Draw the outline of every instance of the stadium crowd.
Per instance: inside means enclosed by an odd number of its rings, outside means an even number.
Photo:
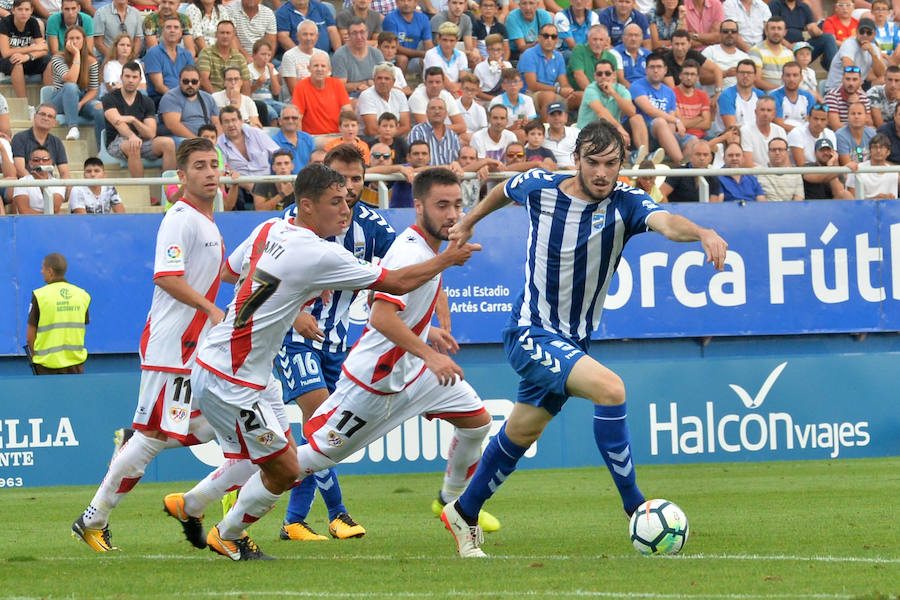
[[[439,165],[478,175],[464,187],[466,206],[472,206],[490,189],[490,172],[572,168],[577,131],[598,118],[610,120],[624,137],[633,166],[738,167],[808,165],[900,165],[900,123],[895,114],[900,95],[899,0],[837,0],[832,7],[817,0],[623,0],[573,0],[563,8],[554,0],[346,0],[340,6],[316,0],[196,0],[180,5],[174,0],[0,0],[0,69],[18,97],[27,97],[26,78],[42,80],[41,104],[30,108],[32,127],[12,132],[7,101],[0,95],[0,156],[4,178],[70,178],[72,169],[104,177],[103,162],[96,157],[71,168],[63,142],[50,131],[63,115],[69,141],[81,137],[78,124],[93,124],[98,152],[127,163],[130,176],[143,177],[146,161],[173,170],[175,150],[185,138],[214,135],[222,166],[232,177],[296,172],[337,144],[348,143],[360,148],[372,173],[403,175],[404,181],[391,183],[391,207],[411,206],[411,184],[418,170]],[[897,174],[707,176],[712,201],[852,198],[857,178],[870,197],[900,196]],[[285,187],[244,183],[223,191],[226,210],[275,210],[293,202]],[[56,210],[107,212],[124,208],[115,189],[58,187],[51,192]],[[659,201],[697,201],[697,179],[669,177],[657,186],[651,177],[634,181]],[[43,213],[44,195],[25,185],[7,190],[0,212]],[[378,203],[374,187],[362,200]],[[166,200],[177,198],[178,186],[170,186]]]

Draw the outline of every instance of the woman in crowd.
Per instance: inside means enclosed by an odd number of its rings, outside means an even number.
[[[655,8],[651,9],[647,15],[653,50],[670,47],[673,32],[677,29],[685,27],[685,8],[682,0],[656,0]]]
[[[191,22],[191,33],[198,53],[207,45],[215,45],[216,41],[215,34],[220,21],[229,19],[221,0],[194,0],[185,8],[184,12]]]
[[[53,56],[50,63],[55,91],[52,102],[58,112],[63,113],[70,128],[66,136],[67,140],[79,139],[78,117],[81,116],[93,121],[101,107],[97,100],[100,77],[99,63],[87,49],[85,30],[75,25],[66,32],[63,51]]]
[[[100,91],[100,97],[121,87],[121,75],[124,64],[135,59],[134,45],[130,36],[126,33],[120,33],[114,40],[110,48],[103,66],[102,81]],[[142,68],[140,90],[146,92],[146,79]]]

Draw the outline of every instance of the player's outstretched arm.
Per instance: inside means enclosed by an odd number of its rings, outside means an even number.
[[[673,241],[682,242],[700,241],[707,257],[707,263],[712,262],[717,270],[722,270],[724,266],[728,244],[712,229],[702,227],[682,216],[664,212],[654,212],[647,217],[647,223],[650,228]]]
[[[399,308],[396,304],[376,298],[371,307],[369,325],[378,331],[399,348],[424,360],[427,368],[434,372],[441,385],[452,385],[456,382],[456,378],[463,379],[463,371],[452,359],[429,346],[404,323],[397,313]]]
[[[449,231],[449,238],[451,242],[450,246],[464,244],[472,237],[475,224],[489,214],[510,203],[511,201],[505,194],[506,180],[503,183],[494,187],[481,202],[480,202],[470,211],[463,216]]]
[[[371,289],[398,295],[403,295],[417,288],[447,268],[455,265],[460,266],[466,263],[473,253],[482,249],[479,244],[466,244],[460,246],[453,244],[448,244],[447,248],[440,254],[426,261],[394,270],[385,270],[385,277],[380,281],[375,283]]]
[[[178,301],[202,312],[208,316],[212,325],[218,324],[224,317],[224,312],[213,303],[208,300],[201,294],[194,290],[186,281],[183,276],[177,275],[168,275],[155,278],[154,283],[167,293]]]

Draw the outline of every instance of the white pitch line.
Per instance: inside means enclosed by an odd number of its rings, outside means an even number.
[[[691,561],[695,560],[748,561],[781,561],[880,564],[900,564],[900,558],[815,555],[808,556],[790,555],[720,554],[695,554],[663,555],[652,557],[644,557],[635,553],[622,555],[587,555],[579,556],[557,555],[487,555],[492,560],[534,560],[557,561],[580,560],[676,560]],[[116,552],[99,557],[93,554],[81,556],[38,557],[33,561],[21,561],[25,564],[38,561],[85,561],[138,559],[143,560],[185,560],[222,561],[222,558],[211,554],[199,554],[169,555],[165,554],[133,555],[122,552]],[[275,557],[283,561],[330,561],[339,560],[372,561],[420,560],[433,561],[455,561],[460,559],[454,555],[393,555],[375,554],[373,555],[332,555]],[[18,561],[0,560],[8,565],[13,564]]]

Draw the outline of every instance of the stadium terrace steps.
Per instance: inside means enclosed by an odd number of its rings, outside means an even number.
[[[37,106],[40,102],[40,90],[43,85],[39,82],[26,82],[26,107],[29,105]],[[0,93],[9,100],[15,97],[15,94],[11,83],[8,82],[0,83]],[[9,107],[12,108],[12,103]],[[27,118],[27,111],[26,113],[26,120]]]

